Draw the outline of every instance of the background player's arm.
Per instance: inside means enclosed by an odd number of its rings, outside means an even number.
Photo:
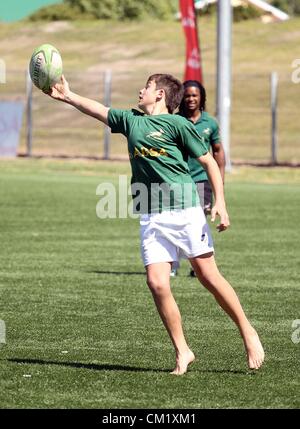
[[[212,209],[211,214],[211,220],[214,221],[217,214],[220,216],[220,222],[217,228],[220,232],[226,229],[230,224],[228,214],[226,208],[224,196],[224,188],[222,179],[220,171],[217,163],[211,154],[208,152],[204,155],[199,157],[198,160],[207,172],[209,179],[214,195],[215,199],[215,203]]]
[[[93,117],[108,125],[108,114],[109,108],[96,101],[86,98],[74,93],[69,89],[69,85],[63,75],[61,81],[52,87],[47,93],[49,95],[53,98],[67,103],[73,106],[79,110],[83,113]]]
[[[218,143],[216,143],[212,144],[212,154],[214,158],[217,163],[220,170],[221,176],[224,184],[225,174],[225,153],[221,142]]]

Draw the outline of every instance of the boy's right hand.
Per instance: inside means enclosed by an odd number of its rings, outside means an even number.
[[[57,100],[66,101],[68,100],[70,92],[69,85],[64,76],[62,74],[60,83],[57,83],[47,91],[43,92]]]
[[[226,209],[225,205],[221,205],[219,206],[216,202],[215,204],[211,211],[211,221],[214,222],[216,218],[216,217],[218,214],[220,218],[220,222],[216,227],[219,233],[220,232],[225,231],[230,225],[229,217]]]

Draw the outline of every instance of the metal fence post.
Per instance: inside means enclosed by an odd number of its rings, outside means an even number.
[[[32,93],[33,85],[28,71],[27,70],[26,75],[26,109],[27,127],[27,131],[26,135],[27,141],[27,154],[29,157],[32,156]]]
[[[272,118],[271,123],[271,161],[272,165],[276,165],[277,163],[278,136],[277,133],[277,110],[278,88],[278,75],[276,72],[272,72],[271,75],[271,114]]]
[[[231,172],[230,145],[230,122],[231,100],[231,47],[232,43],[231,39],[232,25],[232,8],[230,0],[223,0],[218,2],[217,44],[217,116],[220,126],[222,143],[224,148],[226,163],[226,171]]]
[[[112,74],[111,70],[106,70],[104,73],[104,105],[108,107],[110,107],[111,103],[111,88]],[[109,126],[105,126],[104,135],[104,159],[107,160],[110,158],[110,140],[111,134]]]

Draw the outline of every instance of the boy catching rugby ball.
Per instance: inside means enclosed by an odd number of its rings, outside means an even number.
[[[204,145],[198,143],[201,138],[194,126],[181,116],[173,114],[182,99],[183,87],[179,80],[168,74],[155,74],[149,77],[144,88],[140,90],[138,106],[141,111],[108,108],[97,102],[73,93],[64,77],[48,93],[52,98],[68,103],[87,115],[94,117],[109,126],[113,132],[121,133],[127,137],[129,155],[132,171],[132,186],[142,184],[148,192],[141,205],[141,252],[147,275],[147,281],[159,314],[172,341],[176,355],[176,364],[172,374],[181,375],[187,371],[188,365],[196,359],[193,352],[188,346],[183,331],[180,313],[170,288],[170,274],[171,264],[183,256],[187,258],[201,283],[212,293],[219,304],[236,324],[243,339],[249,368],[257,369],[262,365],[264,358],[264,351],[257,333],[246,317],[236,294],[233,289],[220,273],[216,265],[211,234],[197,196],[196,187],[189,173],[187,162],[189,156],[197,159],[206,170],[214,193],[215,203],[210,215],[213,222],[218,214],[220,221],[216,229],[223,232],[230,226],[224,199],[222,178],[217,164]],[[160,187],[153,188],[152,184],[158,184]]]

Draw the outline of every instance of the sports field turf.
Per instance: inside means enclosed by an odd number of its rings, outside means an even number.
[[[260,334],[266,350],[266,363],[258,373],[247,371],[242,342],[233,324],[216,305],[211,295],[195,280],[187,277],[188,267],[185,262],[177,278],[172,279],[172,287],[181,310],[188,340],[197,357],[189,372],[180,378],[168,374],[174,365],[172,346],[157,314],[145,281],[144,270],[140,260],[138,222],[132,219],[99,220],[95,215],[97,185],[104,181],[117,182],[117,174],[128,174],[128,165],[124,163],[92,163],[18,160],[0,162],[0,236],[1,240],[0,295],[0,318],[6,323],[6,344],[0,345],[0,408],[246,408],[299,408],[299,365],[300,343],[292,342],[292,322],[299,317],[299,203],[299,170],[237,170],[229,177],[226,191],[232,226],[226,233],[214,236],[220,270],[233,284],[249,317]]]

